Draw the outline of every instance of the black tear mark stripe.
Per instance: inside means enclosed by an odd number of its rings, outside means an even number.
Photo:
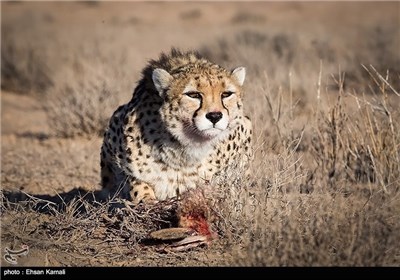
[[[202,97],[198,100],[200,100],[200,105],[198,109],[197,108],[193,115],[193,121],[194,123],[194,118],[198,115],[198,111],[202,108],[203,104],[203,98]]]
[[[221,103],[224,109],[227,111],[228,115],[230,115],[229,109],[226,107],[223,101],[223,99],[221,96]]]

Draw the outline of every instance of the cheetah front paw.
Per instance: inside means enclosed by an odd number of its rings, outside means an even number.
[[[131,196],[133,200],[133,204],[136,205],[140,203],[153,204],[157,203],[158,201],[152,188],[147,184],[143,182],[139,182],[141,183],[136,183],[131,191]]]

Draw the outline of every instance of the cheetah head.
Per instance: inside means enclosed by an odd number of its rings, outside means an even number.
[[[160,111],[161,116],[167,128],[181,143],[192,146],[210,143],[223,138],[234,124],[236,119],[242,115],[241,89],[245,78],[245,67],[239,67],[230,72],[218,66],[214,65],[210,67],[205,68],[197,67],[184,71],[175,73],[172,70],[171,73],[159,68],[155,69],[152,74],[153,83],[156,89],[164,101]]]

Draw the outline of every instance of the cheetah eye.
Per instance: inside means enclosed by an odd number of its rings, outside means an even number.
[[[196,99],[201,99],[202,97],[200,93],[199,92],[191,91],[192,92],[188,92],[184,94],[191,98]]]
[[[228,91],[224,92],[221,94],[221,96],[223,99],[228,97],[234,94],[234,92]]]

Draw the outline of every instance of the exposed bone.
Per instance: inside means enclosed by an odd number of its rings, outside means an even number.
[[[194,232],[194,231],[188,228],[181,228],[177,227],[175,228],[168,228],[155,231],[150,233],[150,237],[154,239],[163,240],[171,240],[182,239],[186,237],[187,237]]]

